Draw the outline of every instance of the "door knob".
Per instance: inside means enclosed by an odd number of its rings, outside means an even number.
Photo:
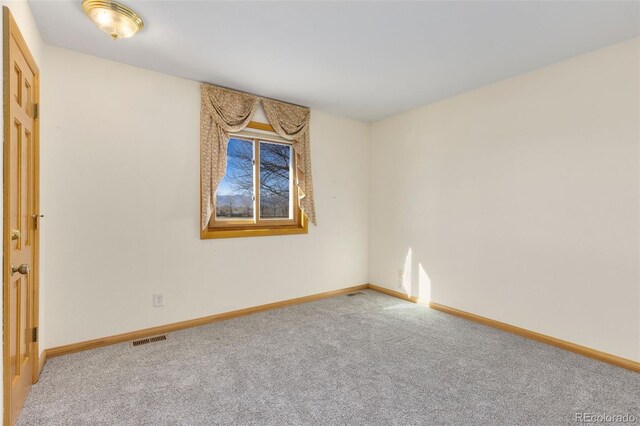
[[[11,267],[12,275],[16,273],[17,272],[23,275],[26,275],[29,271],[29,265],[27,264],[21,264],[20,266],[16,267],[13,265],[11,265]]]
[[[15,229],[11,231],[11,240],[16,240],[20,238],[20,230]]]

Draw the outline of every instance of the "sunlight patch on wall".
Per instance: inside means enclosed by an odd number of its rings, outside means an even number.
[[[431,300],[431,281],[422,264],[423,263],[418,263],[418,293],[417,298],[418,296],[419,303],[424,303],[428,304]]]
[[[401,282],[401,288],[406,294],[411,295],[412,293],[412,250],[410,247],[405,258],[404,266],[402,271]]]
[[[418,298],[418,303],[423,304],[427,304],[431,301],[432,285],[431,280],[425,268],[421,262],[417,263],[417,268],[413,268],[413,251],[410,246],[405,257],[403,268],[399,272],[399,288],[405,293],[410,296]],[[413,275],[414,269],[417,269],[416,273],[417,275],[416,280],[413,280]],[[414,282],[417,284],[414,286]]]

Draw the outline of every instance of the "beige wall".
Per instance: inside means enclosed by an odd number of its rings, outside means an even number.
[[[436,302],[631,359],[640,360],[639,198],[639,40],[634,39],[374,123],[372,130],[369,268],[370,282],[424,297]],[[399,278],[399,270],[407,270],[404,279]]]
[[[56,105],[42,114],[42,126],[48,130],[42,148],[42,203],[46,218],[46,266],[48,293],[44,303],[48,314],[46,347],[51,347],[366,283],[367,279],[368,162],[367,153],[369,125],[312,110],[312,148],[318,227],[311,225],[307,235],[211,240],[199,240],[199,83],[52,47],[46,46],[47,74],[43,77],[42,104]],[[152,293],[164,293],[166,307],[152,308]]]

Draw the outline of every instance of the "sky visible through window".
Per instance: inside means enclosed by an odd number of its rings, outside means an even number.
[[[254,205],[253,201],[254,191],[253,142],[231,137],[228,143],[227,164],[226,174],[220,184],[216,196],[216,217],[223,219],[251,219],[254,215]],[[260,216],[265,219],[290,218],[291,213],[290,204],[290,179],[291,149],[289,145],[266,142],[259,142],[260,152],[260,163],[259,167],[260,179]]]

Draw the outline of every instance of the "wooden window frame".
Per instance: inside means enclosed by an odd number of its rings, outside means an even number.
[[[247,136],[240,134],[231,134],[230,137],[253,142],[254,153],[254,220],[217,220],[215,210],[207,227],[200,232],[201,239],[233,238],[299,234],[308,234],[308,221],[301,209],[299,204],[297,178],[296,157],[292,143],[273,137],[268,134],[261,134],[254,136]],[[260,142],[291,145],[291,170],[292,194],[291,198],[293,205],[293,219],[260,219],[260,150],[259,146]],[[274,133],[273,127],[267,123],[250,122],[247,128]]]

